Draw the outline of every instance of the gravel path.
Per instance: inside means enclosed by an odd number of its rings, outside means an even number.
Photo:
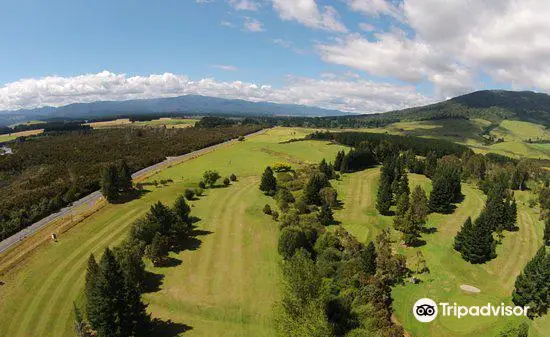
[[[74,202],[70,205],[42,219],[23,229],[17,233],[7,238],[0,242],[0,253],[1,253],[37,232],[37,231],[51,222],[58,219],[71,214],[75,215],[80,212],[79,207],[84,206],[91,207],[103,197],[99,190],[92,193]],[[135,179],[143,176],[151,172],[168,166],[171,164],[190,159],[196,156],[202,155],[215,150],[225,145],[236,142],[238,141],[234,139],[182,155],[175,157],[168,157],[163,161],[143,169],[132,174],[132,178]],[[248,135],[244,138],[264,133],[269,129],[264,129]]]

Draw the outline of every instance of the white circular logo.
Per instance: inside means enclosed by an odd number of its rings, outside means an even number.
[[[431,322],[437,317],[438,313],[438,307],[436,303],[432,300],[428,298],[422,298],[415,303],[413,307],[413,313],[416,319],[421,322]]]

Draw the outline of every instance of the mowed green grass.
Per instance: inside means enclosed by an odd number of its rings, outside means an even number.
[[[420,298],[427,297],[439,302],[459,303],[461,305],[485,305],[489,302],[496,305],[503,303],[510,304],[511,294],[516,277],[542,244],[542,223],[538,220],[539,214],[526,206],[529,196],[529,192],[515,192],[519,202],[518,223],[520,228],[519,232],[507,233],[503,243],[497,247],[498,258],[483,265],[472,265],[465,261],[452,248],[454,237],[462,224],[468,216],[476,217],[481,211],[484,205],[484,195],[480,190],[468,184],[463,184],[464,199],[451,215],[431,214],[426,227],[435,227],[437,232],[422,235],[427,244],[419,248],[406,248],[399,243],[399,233],[392,231],[396,242],[395,250],[406,255],[411,268],[418,249],[422,252],[431,273],[419,275],[423,282],[416,285],[408,283],[393,289],[393,306],[397,320],[414,336],[494,336],[509,323],[517,322],[516,318],[470,317],[458,319],[439,316],[433,323],[419,323],[412,314],[412,306]],[[363,242],[371,241],[381,229],[392,225],[392,217],[380,216],[376,210],[375,206],[379,175],[379,169],[375,168],[360,172],[346,175],[336,184],[340,197],[344,203],[343,209],[335,212],[335,217],[342,222],[345,228]],[[550,320],[547,316],[542,319],[535,320],[532,324],[530,336],[550,336]],[[429,193],[431,189],[431,181],[424,176],[409,174],[411,188],[419,184]],[[463,293],[459,287],[463,284],[473,285],[481,289],[481,293],[476,295]]]
[[[260,211],[268,199],[257,190],[259,178],[265,166],[281,161],[295,162],[318,162],[322,157],[333,158],[342,147],[312,141],[283,144],[278,142],[303,135],[303,130],[277,128],[264,135],[259,135],[165,170],[148,180],[171,178],[174,182],[164,187],[157,188],[146,186],[149,191],[141,198],[121,205],[108,205],[59,238],[59,242],[41,247],[20,267],[1,277],[3,284],[0,288],[0,336],[73,336],[72,301],[82,297],[86,260],[91,252],[99,256],[105,247],[115,245],[125,238],[132,222],[146,212],[151,204],[159,200],[169,205],[188,187],[195,187],[205,169],[217,169],[224,177],[234,172],[240,180],[227,188],[208,189],[205,196],[193,202],[192,214],[201,218],[197,228],[212,233],[198,237],[202,244],[195,250],[182,252],[172,257],[181,261],[180,266],[150,269],[153,273],[165,275],[159,291],[143,295],[153,316],[192,327],[184,336],[273,336],[271,311],[273,303],[277,298],[278,257],[276,248],[278,225]]]

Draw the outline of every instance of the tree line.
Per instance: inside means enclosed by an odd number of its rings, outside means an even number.
[[[366,335],[397,336],[403,333],[402,328],[391,321],[391,286],[401,282],[408,273],[404,256],[393,254],[389,232],[385,231],[376,240],[365,245],[359,242],[341,227],[334,232],[326,230],[326,226],[338,224],[333,217],[333,210],[340,207],[337,194],[330,181],[340,177],[335,165],[323,159],[318,165],[304,165],[294,170],[288,165],[276,164],[277,170],[267,167],[263,172],[259,187],[261,191],[274,198],[281,215],[267,203],[263,210],[279,223],[281,230],[278,242],[278,251],[284,260],[282,267],[282,295],[280,303],[276,307],[276,323],[279,333],[283,336],[361,336]]]
[[[100,130],[89,132],[69,132],[36,136],[11,144],[14,154],[7,156],[0,156],[0,239],[4,239],[31,224],[94,191],[100,189],[105,168],[124,160],[132,173],[163,160],[167,157],[180,155],[257,131],[262,126],[254,125],[234,125],[236,126],[200,129],[196,128],[174,129],[152,128],[123,128]]]

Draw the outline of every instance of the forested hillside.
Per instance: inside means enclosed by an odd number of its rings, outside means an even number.
[[[99,189],[99,182],[102,170],[106,167],[122,160],[126,161],[133,172],[163,160],[168,156],[180,155],[247,134],[260,129],[258,125],[241,125],[228,127],[175,129],[153,128],[126,128],[91,131],[87,128],[80,131],[62,132],[54,130],[43,135],[29,138],[11,144],[14,154],[0,157],[0,238],[3,239],[28,225],[91,192]]]

